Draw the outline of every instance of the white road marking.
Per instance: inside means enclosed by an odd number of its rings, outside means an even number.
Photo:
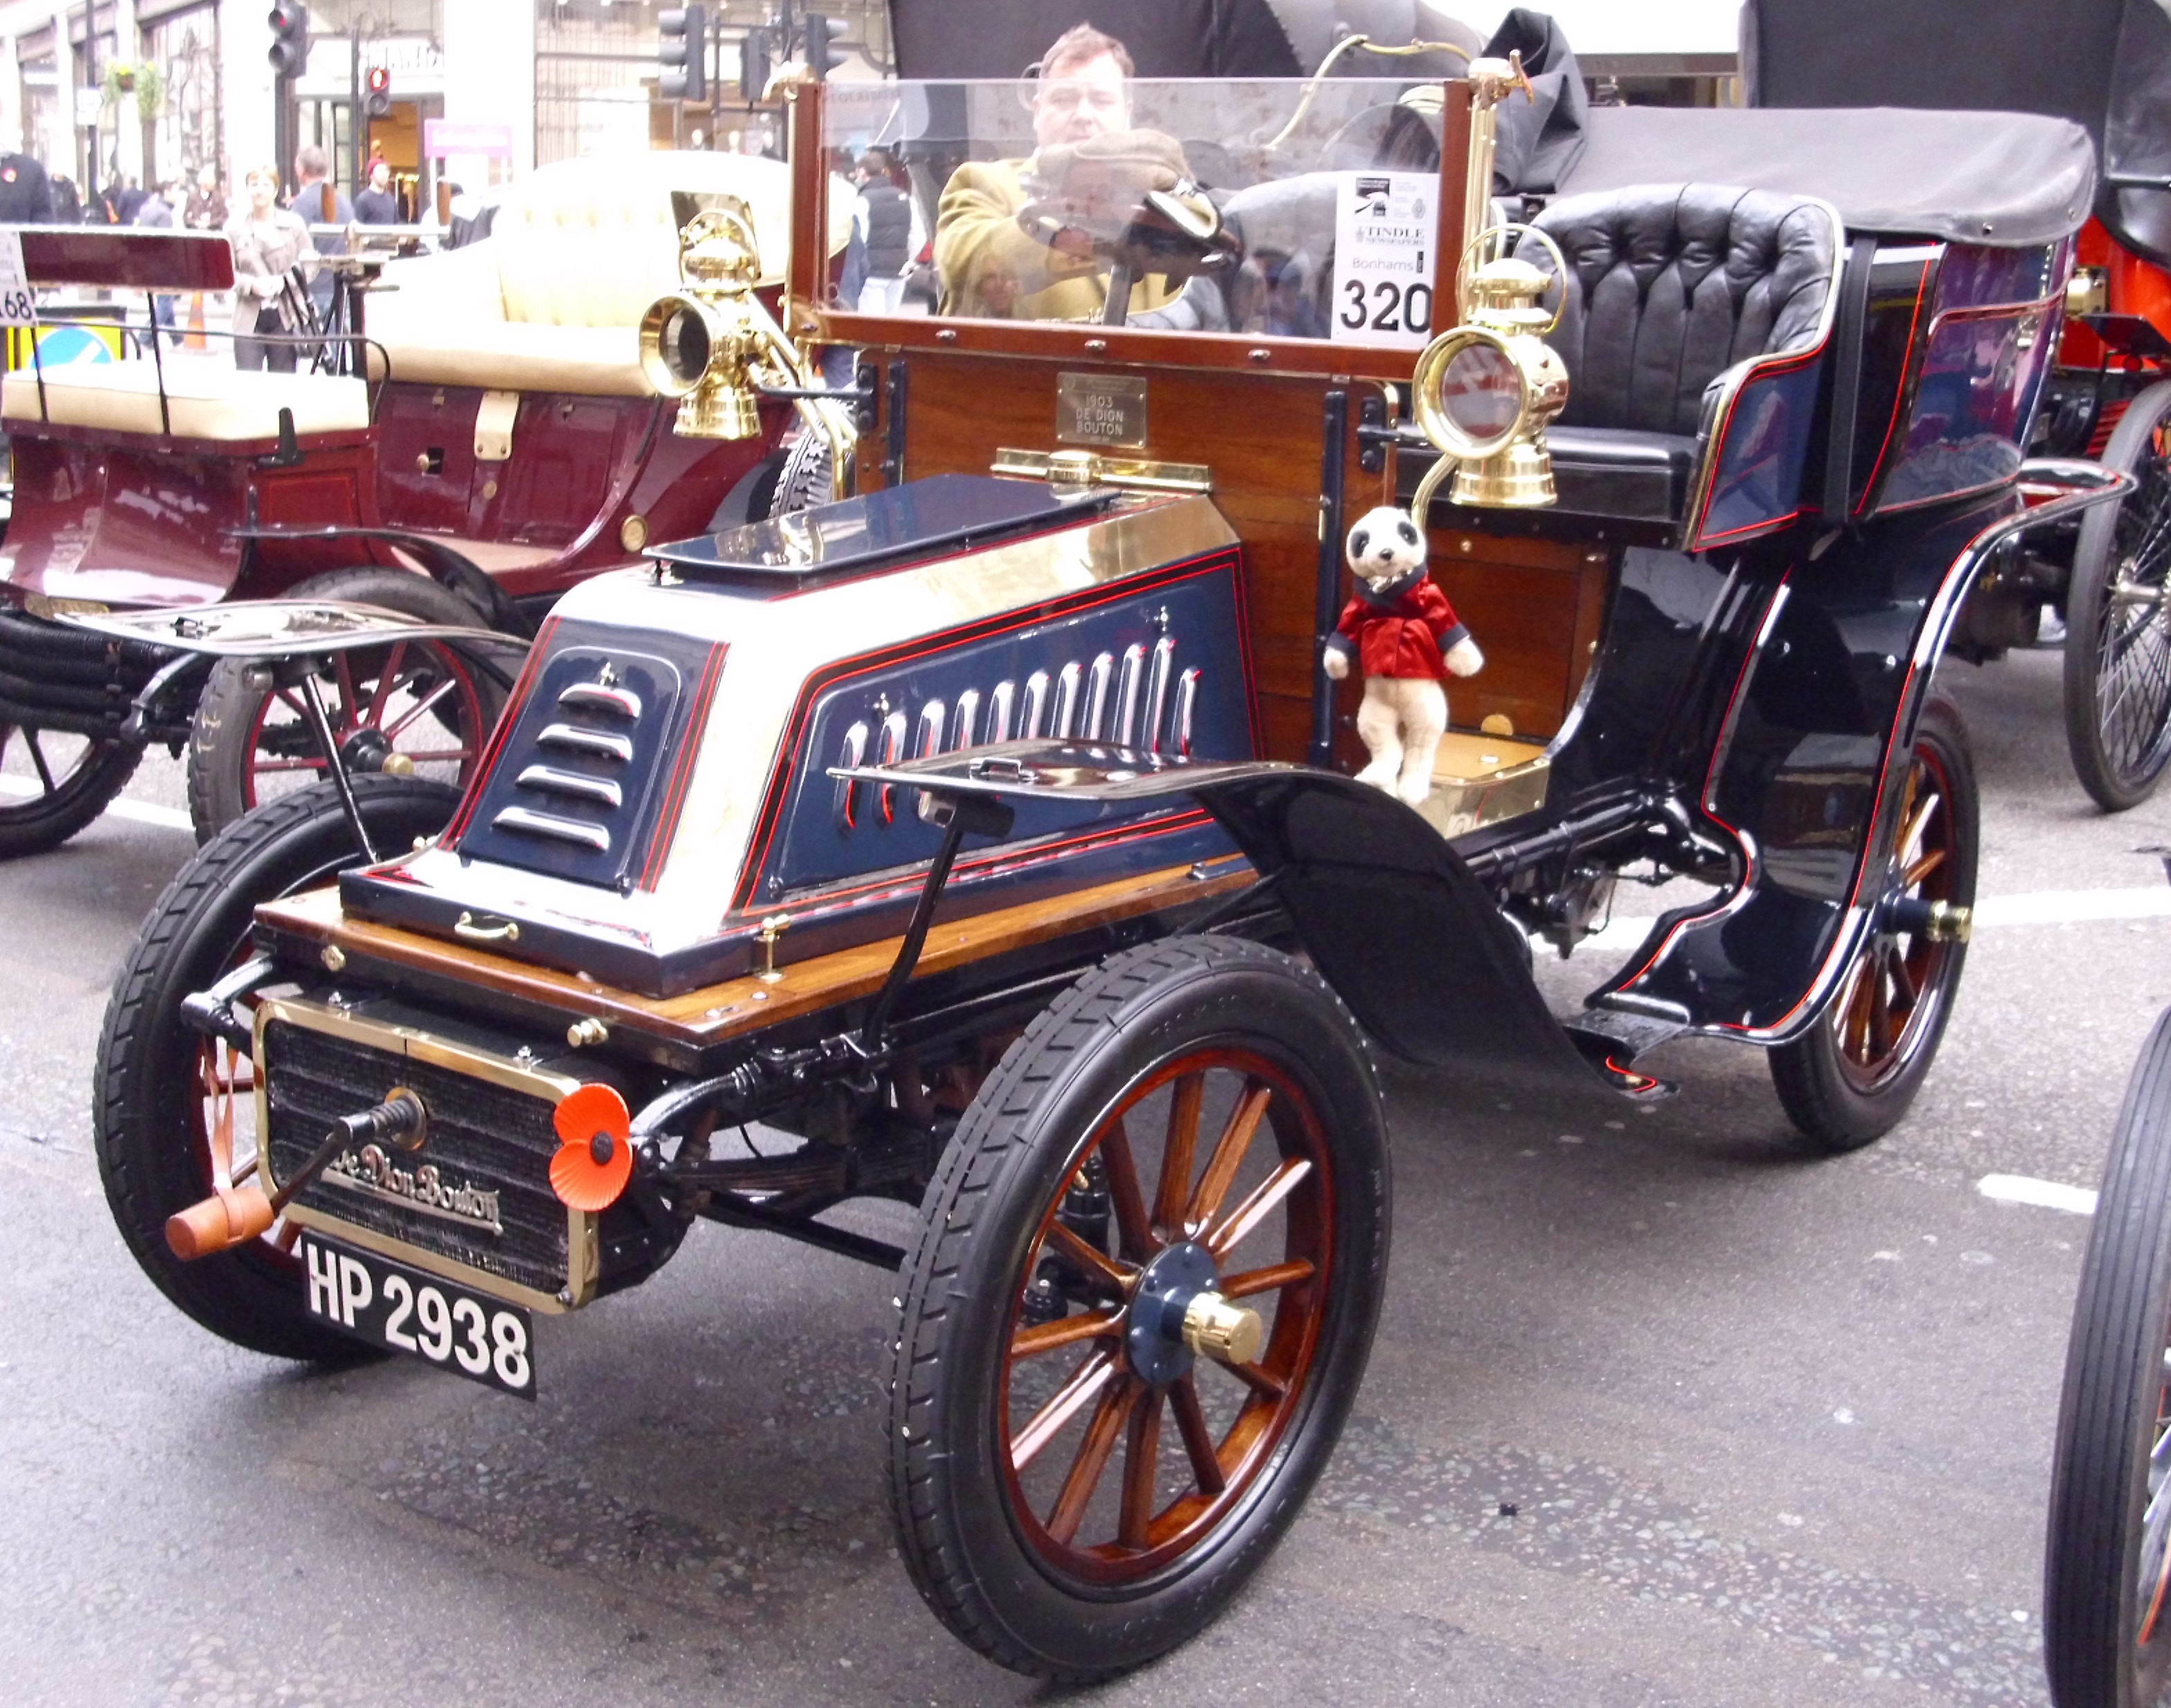
[[[2023,1175],[1991,1173],[1977,1182],[1980,1193],[1993,1201],[2048,1208],[2084,1216],[2094,1214],[2099,1195],[2096,1191]]]
[[[190,832],[194,828],[188,811],[122,797],[115,800],[105,809],[108,814],[126,820],[165,828]],[[0,795],[25,798],[41,793],[41,786],[36,779],[10,774],[0,774]]]

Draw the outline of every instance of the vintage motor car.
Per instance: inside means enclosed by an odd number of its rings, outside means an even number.
[[[332,1362],[392,1348],[522,1396],[548,1378],[548,1322],[653,1275],[700,1221],[790,1238],[900,1272],[886,1448],[900,1555],[930,1607],[965,1642],[1021,1672],[1080,1680],[1138,1664],[1199,1630],[1262,1561],[1327,1462],[1363,1373],[1386,1267],[1391,1166],[1375,1052],[1648,1099],[1670,1090],[1643,1058],[1688,1034],[1763,1048],[1783,1106],[1815,1146],[1854,1148],[1901,1118],[1939,1044],[1965,966],[1979,821],[1965,734],[1932,677],[1969,586],[2018,533],[2120,497],[2131,480],[2088,464],[2024,463],[2094,168],[2086,134],[2055,119],[1906,114],[1859,151],[1824,120],[1812,195],[1776,186],[1760,115],[1697,114],[1699,174],[1549,195],[1494,155],[1522,73],[1486,58],[1455,81],[1132,81],[1111,141],[1059,154],[1039,127],[1064,84],[897,83],[843,104],[806,86],[791,104],[795,233],[826,232],[828,148],[879,139],[906,160],[941,254],[1008,256],[1005,278],[946,262],[942,313],[871,318],[834,301],[815,243],[792,248],[785,330],[860,352],[856,496],[668,543],[567,592],[544,623],[482,762],[440,835],[391,778],[355,779],[360,814],[394,857],[356,865],[340,819],[298,795],[233,826],[163,898],[115,988],[97,1069],[98,1152],[115,1219],[150,1278],[211,1332],[279,1357]],[[1349,588],[1344,534],[1400,495],[1423,522],[1433,573],[1482,645],[1418,804],[1354,778],[1359,683],[1321,669]],[[750,406],[744,302],[705,283],[731,272],[732,231],[696,222],[684,286],[649,310],[647,352],[698,419]],[[1531,975],[1533,943],[1573,949],[1624,877],[1696,886],[1576,1012],[1552,1013]],[[917,1235],[895,1245],[829,1217],[851,1199],[916,1206]],[[1937,163],[1913,195],[1891,161]]]
[[[2064,720],[2075,772],[2089,794],[2105,811],[2125,810],[2150,795],[2171,762],[2171,610],[2166,606],[2171,546],[2163,517],[2171,499],[2171,18],[2152,0],[2095,0],[2061,9],[2056,30],[2046,30],[2041,8],[2011,0],[1949,8],[1920,0],[1901,4],[1756,0],[1745,8],[1751,102],[1777,108],[1926,107],[2017,111],[2062,116],[2084,126],[2099,145],[2104,165],[2088,222],[2077,234],[2067,313],[2032,447],[2045,455],[2086,455],[2136,477],[2136,490],[2123,501],[2032,534],[1977,582],[1954,635],[1954,651],[1980,663],[2035,641],[2046,606],[2064,618]],[[1932,398],[1944,382],[1932,372],[1918,382]]]
[[[104,610],[198,611],[227,597],[340,597],[405,611],[439,625],[481,624],[525,636],[560,593],[588,576],[637,561],[644,543],[828,496],[827,404],[768,397],[728,436],[683,435],[640,362],[637,321],[651,301],[678,282],[678,232],[691,206],[734,197],[749,209],[757,251],[771,260],[754,285],[775,308],[789,228],[786,169],[778,163],[735,155],[660,153],[545,166],[507,195],[488,241],[419,259],[342,263],[359,275],[357,339],[301,340],[316,372],[245,372],[147,343],[144,360],[10,372],[0,394],[14,467],[13,511],[0,549],[0,753],[21,756],[0,804],[0,857],[54,847],[100,813],[153,741],[188,745],[190,806],[201,837],[270,795],[322,775],[294,688],[239,661],[211,661],[67,629],[56,614]],[[380,747],[427,775],[458,784],[473,774],[506,684],[442,644],[346,653],[324,685],[332,716],[362,759]],[[217,235],[29,232],[25,258],[35,282],[216,291],[232,282],[229,247]],[[804,383],[785,345],[765,359],[785,389]]]

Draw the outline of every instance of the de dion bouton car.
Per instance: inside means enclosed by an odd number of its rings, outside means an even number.
[[[815,402],[764,397],[734,421],[684,429],[640,362],[638,317],[678,276],[678,232],[695,207],[729,199],[747,209],[759,254],[753,286],[775,306],[788,227],[785,168],[737,154],[659,153],[575,160],[538,169],[507,195],[487,241],[412,260],[348,259],[335,330],[295,335],[303,372],[235,371],[222,340],[206,354],[169,351],[147,335],[141,359],[11,371],[0,394],[14,471],[13,508],[0,550],[0,758],[13,759],[0,800],[0,858],[53,848],[99,815],[153,742],[188,749],[190,806],[200,836],[322,771],[294,685],[247,665],[72,629],[56,618],[107,611],[201,612],[228,597],[358,600],[444,626],[484,624],[524,638],[560,593],[588,576],[637,561],[644,543],[826,496],[828,442]],[[444,645],[425,642],[341,653],[324,685],[332,720],[362,758],[381,748],[426,776],[457,784],[473,775],[506,685]],[[222,290],[233,282],[231,249],[220,235],[31,229],[23,238],[32,281],[111,286],[149,313],[144,292]],[[806,381],[781,340],[762,355],[763,377],[786,393]]]
[[[1873,147],[1827,118],[1802,130],[1818,193],[1790,191],[1741,114],[1697,113],[1699,176],[1551,196],[1493,160],[1501,104],[1526,99],[1517,67],[1487,59],[1456,81],[1134,81],[1107,89],[1107,141],[1052,145],[1038,127],[1066,83],[895,83],[826,120],[829,92],[798,88],[791,110],[796,233],[826,231],[827,151],[855,137],[895,150],[937,236],[939,313],[871,318],[834,301],[814,243],[793,247],[785,332],[859,351],[857,493],[802,513],[674,541],[568,592],[545,620],[483,760],[442,834],[303,893],[249,907],[348,861],[322,811],[244,822],[163,900],[116,988],[98,1069],[98,1148],[114,1213],[151,1278],[211,1331],[283,1357],[330,1361],[389,1347],[523,1396],[550,1379],[549,1322],[653,1275],[699,1222],[774,1234],[900,1272],[886,1448],[901,1557],[937,1616],[1003,1665],[1072,1680],[1132,1667],[1199,1630],[1260,1564],[1326,1463],[1362,1376],[1386,1274],[1391,1169],[1375,1052],[1658,1096],[1647,1052],[1691,1033],[1765,1049],[1784,1106],[1815,1145],[1850,1149],[1900,1120],[1938,1046],[1963,972],[1979,825],[1965,734],[1931,678],[1969,585],[2018,532],[2118,498],[2131,483],[2088,465],[2023,463],[2094,171],[2086,135],[2054,119],[1886,115]],[[1353,525],[1401,495],[1415,506],[1434,577],[1484,652],[1411,800],[1354,779],[1359,682],[1329,676]],[[645,317],[655,370],[697,419],[752,406],[738,233],[698,221],[684,233],[686,284]],[[1550,1012],[1531,977],[1532,941],[1573,947],[1623,876],[1699,884],[1577,1013]],[[901,1250],[826,1218],[869,1196],[917,1206],[919,1232]],[[1493,225],[1494,189],[1536,202],[1526,228]],[[1894,161],[1937,162],[1913,199]]]

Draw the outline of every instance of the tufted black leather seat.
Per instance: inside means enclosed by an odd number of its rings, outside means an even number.
[[[1570,394],[1561,426],[1686,436],[1699,431],[1705,391],[1722,372],[1748,357],[1803,347],[1816,335],[1837,261],[1835,222],[1821,203],[1777,192],[1691,184],[1627,188],[1564,198],[1550,204],[1532,222],[1558,244],[1571,275],[1563,319],[1550,339],[1570,373]]]

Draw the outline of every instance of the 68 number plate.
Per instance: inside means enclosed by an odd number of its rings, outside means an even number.
[[[336,1245],[304,1230],[297,1248],[303,1263],[308,1309],[312,1315],[374,1345],[408,1353],[488,1386],[532,1400],[536,1394],[532,1318],[528,1312],[367,1253]]]

